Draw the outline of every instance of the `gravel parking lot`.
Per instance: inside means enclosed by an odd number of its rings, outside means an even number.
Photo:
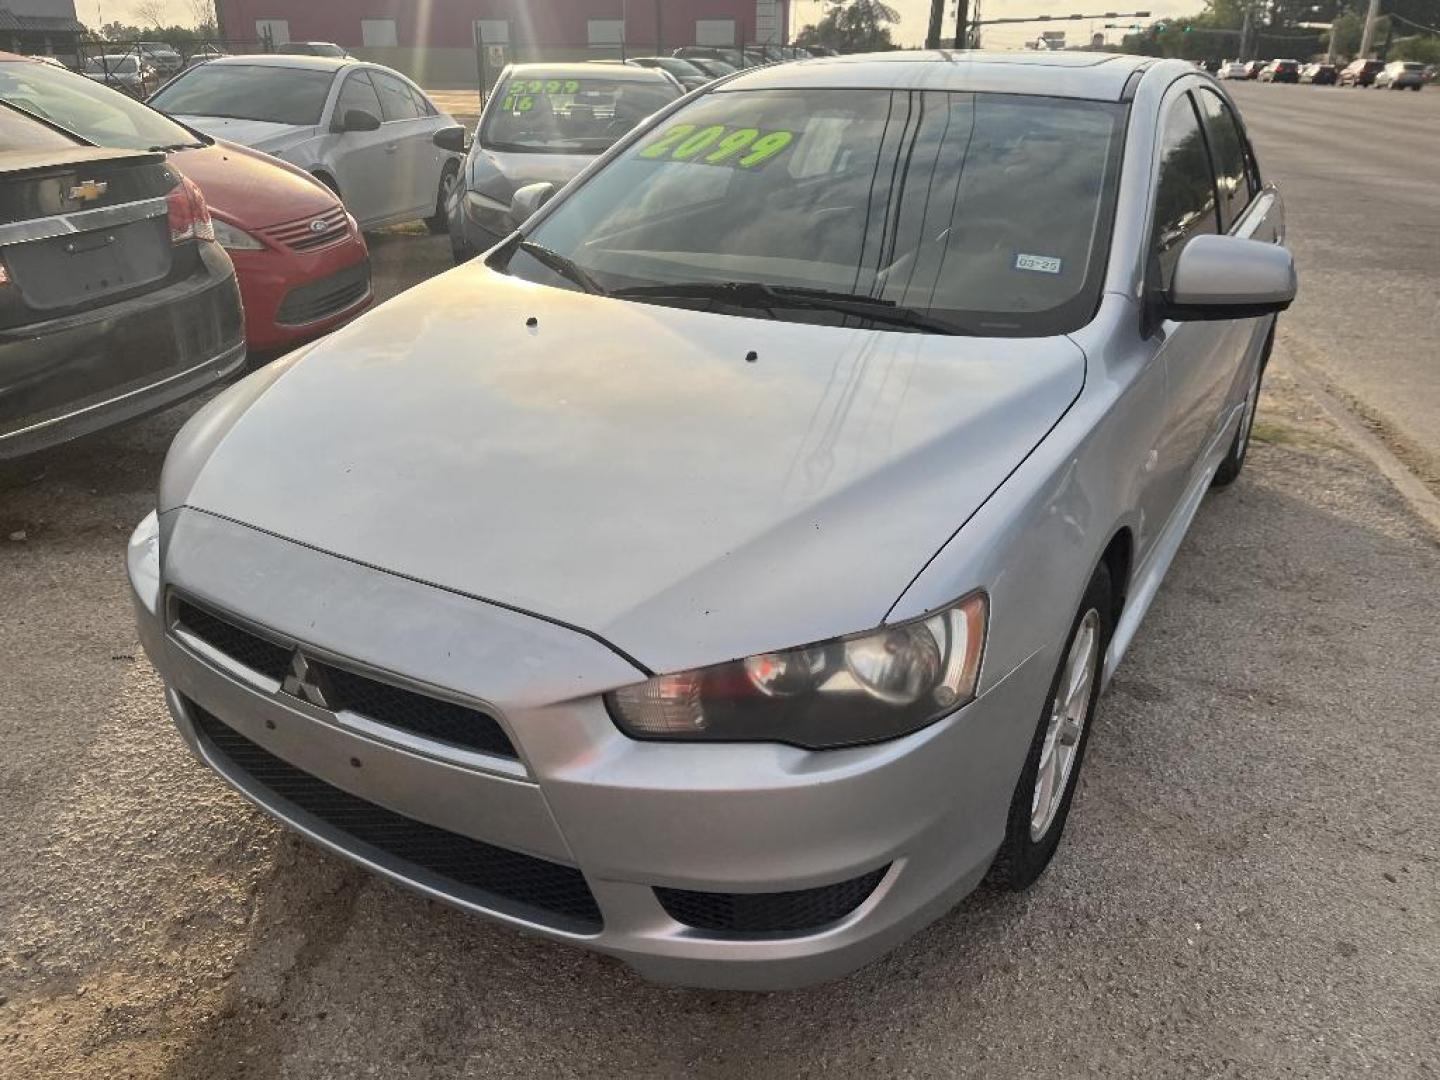
[[[24,482],[0,491],[0,845],[0,1075],[8,1077],[238,1077],[875,1076],[1431,1076],[1440,1073],[1440,754],[1431,719],[1440,688],[1440,544],[1292,378],[1296,360],[1282,335],[1245,476],[1206,504],[1101,710],[1064,848],[1041,884],[1023,897],[980,892],[884,960],[835,985],[773,996],[707,993],[649,987],[615,962],[503,930],[406,892],[319,851],[275,826],[190,758],[173,732],[132,626],[123,568],[124,537],[148,508],[166,444],[194,404],[46,455]],[[379,288],[388,295],[449,266],[448,240],[411,232],[384,233],[372,243]],[[1334,271],[1313,246],[1298,247],[1305,288],[1329,289]],[[1291,221],[1323,219],[1333,187],[1310,187]]]

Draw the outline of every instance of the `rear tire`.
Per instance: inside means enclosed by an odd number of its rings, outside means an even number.
[[[1114,593],[1108,568],[1102,563],[1093,574],[1072,624],[1011,803],[1004,840],[989,871],[988,880],[998,887],[1018,891],[1032,885],[1048,866],[1058,846],[1067,819],[1091,730],[1107,649],[1113,629]]]
[[[459,175],[459,165],[452,161],[445,166],[440,181],[437,197],[435,214],[425,219],[425,224],[430,233],[437,235],[445,233],[449,230],[449,218],[448,201]]]

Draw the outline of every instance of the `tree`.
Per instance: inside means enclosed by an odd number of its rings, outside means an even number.
[[[218,36],[218,21],[216,11],[215,0],[186,0],[186,7],[197,32],[204,36]]]
[[[795,38],[797,44],[825,46],[846,53],[890,50],[895,48],[890,27],[899,21],[899,11],[882,0],[827,0],[826,11],[818,23],[804,27]]]
[[[145,28],[157,28],[165,25],[167,4],[162,0],[135,0],[131,7],[134,16]]]

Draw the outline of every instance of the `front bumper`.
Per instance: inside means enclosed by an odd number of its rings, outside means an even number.
[[[355,318],[373,303],[368,252],[362,237],[356,231],[344,242],[311,252],[272,249],[231,252],[245,306],[247,343],[252,350],[270,350],[292,347],[328,332]],[[319,292],[321,301],[329,297],[333,302],[316,306],[295,303],[310,292]],[[363,288],[348,290],[339,286],[350,285],[353,275],[364,275]],[[326,284],[334,281],[338,287],[327,291]],[[298,316],[287,313],[296,310],[305,311]]]
[[[598,695],[642,675],[601,643],[567,628],[357,565],[194,510],[179,510],[142,524],[131,544],[130,572],[142,642],[165,681],[174,722],[193,751],[250,799],[311,839],[426,894],[516,926],[617,957],[654,981],[735,989],[780,989],[839,977],[891,949],[954,904],[980,880],[1003,836],[1010,798],[1042,704],[1053,658],[1035,656],[962,711],[913,736],[873,746],[815,753],[778,745],[690,745],[635,742],[618,733]],[[251,621],[312,656],[339,657],[383,678],[473,702],[498,719],[518,754],[513,758],[464,750],[293,697],[171,623],[166,598],[176,593]],[[491,845],[581,880],[597,911],[590,922],[466,886],[406,852],[376,846],[289,798],[221,746],[233,733],[285,768],[414,825]],[[680,921],[666,891],[737,896],[819,890],[860,880],[866,895],[833,922],[782,933],[737,932]],[[166,532],[163,576],[155,533]],[[226,738],[216,741],[204,732],[218,720]]]

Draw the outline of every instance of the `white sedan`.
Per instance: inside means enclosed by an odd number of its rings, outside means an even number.
[[[458,175],[462,156],[436,147],[435,133],[452,128],[463,143],[463,130],[408,79],[387,67],[353,60],[324,57],[268,56],[218,57],[175,78],[152,97],[148,103],[205,134],[262,150],[306,170],[337,193],[364,229],[422,218],[440,232],[446,228],[445,197]]]

